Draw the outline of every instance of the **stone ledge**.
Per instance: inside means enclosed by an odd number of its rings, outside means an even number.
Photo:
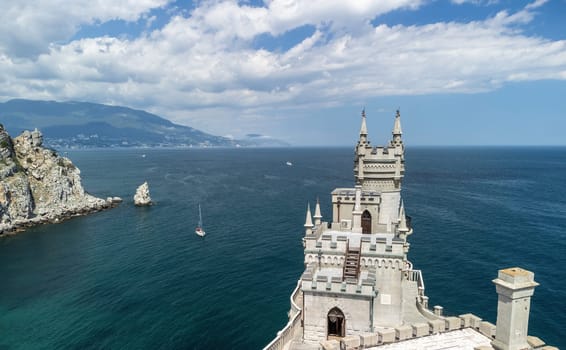
[[[366,348],[368,347],[377,345],[379,341],[379,337],[377,333],[364,333],[359,335],[360,337],[360,345],[361,345]]]
[[[445,332],[445,321],[441,319],[436,319],[438,320],[432,320],[428,321],[429,327],[430,325],[430,332],[434,334],[435,333]]]
[[[495,339],[496,330],[496,326],[491,323],[486,321],[482,321],[480,325],[480,330],[479,328],[480,333],[492,339]]]
[[[396,334],[395,330],[393,329],[382,329],[384,330],[379,330],[377,331],[379,338],[379,342],[382,343],[391,343],[395,342]]]
[[[323,350],[340,350],[340,343],[336,340],[324,340],[326,341],[321,341],[320,344]]]
[[[395,328],[396,338],[400,341],[412,338],[413,332],[413,331],[412,327],[408,325],[403,325],[405,326],[400,326]]]
[[[541,347],[545,345],[545,342],[543,341],[539,338],[535,336],[527,336],[527,342],[531,347],[536,348]]]
[[[446,330],[453,330],[460,329],[461,327],[462,321],[460,318],[456,317],[446,317],[445,322],[445,326]]]
[[[413,332],[413,336],[416,337],[421,337],[426,336],[430,334],[430,326],[426,323],[418,323],[412,325]]]
[[[475,329],[478,330],[480,326],[482,319],[479,317],[470,313],[466,314],[464,314],[459,316],[459,317],[462,321],[462,326],[463,328],[470,327]]]
[[[340,341],[340,346],[341,350],[351,350],[358,349],[360,345],[360,337],[356,335],[352,335],[354,336],[349,336],[343,337]]]

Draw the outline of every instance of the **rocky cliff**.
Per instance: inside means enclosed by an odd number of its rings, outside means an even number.
[[[13,140],[0,124],[0,234],[14,231],[38,224],[59,221],[74,216],[81,215],[111,207],[115,201],[99,199],[86,193],[81,185],[80,170],[67,158],[58,156],[55,151],[42,147],[42,134],[38,131],[25,131]]]

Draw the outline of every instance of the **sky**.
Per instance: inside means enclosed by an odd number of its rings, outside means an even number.
[[[366,110],[369,138],[375,146],[389,141],[396,109],[401,111],[404,142],[408,145],[566,145],[566,0],[280,0],[248,1],[224,0],[199,1],[171,0],[0,0],[0,102],[16,98],[63,101],[88,101],[146,110],[179,124],[191,126],[216,135],[238,138],[250,133],[281,139],[296,145],[352,145],[358,137],[361,110]]]

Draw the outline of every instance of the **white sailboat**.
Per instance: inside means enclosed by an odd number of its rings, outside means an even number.
[[[205,232],[203,229],[201,207],[199,202],[199,220],[197,228],[196,226],[195,232],[196,234],[202,237],[204,237],[206,233]]]

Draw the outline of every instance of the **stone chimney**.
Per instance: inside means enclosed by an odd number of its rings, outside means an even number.
[[[532,348],[527,342],[528,328],[528,323],[530,308],[530,300],[538,283],[534,281],[534,273],[517,267],[499,270],[498,274],[498,278],[493,280],[498,296],[497,320],[496,325],[496,335],[495,340],[491,343],[494,348],[498,350],[519,350]]]

